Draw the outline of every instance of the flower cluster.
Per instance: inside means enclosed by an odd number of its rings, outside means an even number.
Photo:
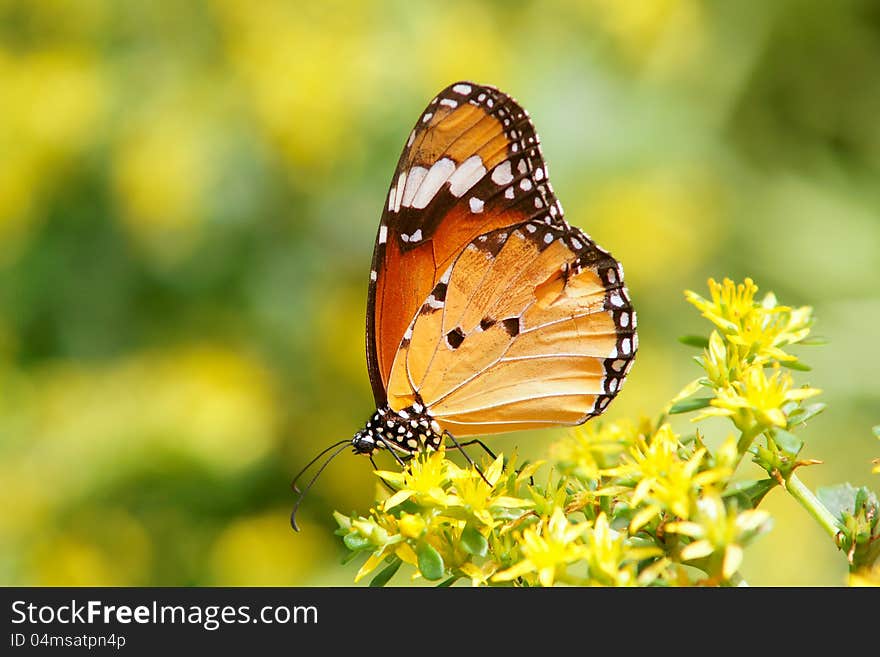
[[[792,308],[778,304],[775,295],[768,293],[760,302],[755,299],[758,287],[748,278],[739,286],[726,278],[721,284],[709,279],[710,300],[689,290],[685,296],[715,327],[698,362],[704,368],[706,376],[695,381],[683,391],[687,396],[703,385],[713,391],[714,397],[704,398],[708,405],[694,420],[716,415],[729,417],[738,429],[752,438],[765,429],[788,428],[790,415],[799,423],[798,414],[793,412],[801,401],[819,394],[819,390],[808,387],[795,387],[791,374],[781,369],[809,369],[783,348],[802,342],[808,337],[812,319],[811,307]],[[695,410],[692,405],[685,410]],[[814,407],[817,413],[822,407]]]
[[[868,489],[834,488],[814,495],[797,479],[796,468],[816,461],[797,460],[803,444],[792,432],[823,410],[824,405],[802,403],[820,392],[808,386],[796,386],[789,370],[808,370],[788,350],[792,345],[808,343],[812,309],[781,306],[772,294],[756,299],[757,286],[749,278],[743,283],[709,281],[709,300],[689,291],[685,296],[715,326],[708,338],[687,338],[682,341],[704,348],[697,361],[705,372],[672,400],[658,420],[595,422],[575,429],[551,447],[549,464],[533,463],[519,468],[499,457],[485,464],[485,471],[457,466],[443,451],[417,455],[403,472],[376,472],[392,492],[373,507],[367,517],[336,515],[340,533],[353,556],[368,554],[356,581],[385,564],[371,583],[384,586],[404,563],[414,566],[414,576],[449,584],[462,580],[477,585],[549,586],[554,585],[743,585],[739,572],[747,545],[772,526],[770,515],[758,507],[770,489],[780,484],[821,523],[850,560],[853,584],[874,581],[880,549],[880,504]],[[710,446],[699,429],[685,436],[675,430],[669,416],[696,411],[694,423],[718,416],[729,419],[735,432],[719,444]],[[746,454],[766,473],[756,481],[733,477]]]

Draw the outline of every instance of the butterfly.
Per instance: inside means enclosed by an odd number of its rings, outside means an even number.
[[[377,450],[388,450],[400,461],[422,450],[437,450],[448,437],[458,447],[480,441],[478,436],[521,430],[581,424],[605,411],[624,383],[638,348],[636,319],[620,263],[579,229],[568,224],[550,182],[539,139],[528,113],[513,98],[495,88],[461,80],[445,88],[426,106],[408,137],[394,173],[378,230],[369,278],[366,329],[367,367],[377,409],[360,431],[322,451],[304,470],[335,448],[306,489],[335,455],[350,445],[355,453],[371,455]]]

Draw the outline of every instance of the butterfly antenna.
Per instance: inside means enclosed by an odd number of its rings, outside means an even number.
[[[295,483],[302,474],[302,472],[299,473],[291,486],[300,494],[296,501],[290,519],[292,528],[298,532],[299,528],[296,522],[296,515],[301,504],[305,496],[326,467],[332,460],[348,446],[350,440],[344,440],[330,446],[324,450],[303,469],[303,472],[321,456],[335,447],[337,448],[322,464],[300,493]]]
[[[351,441],[346,439],[333,444],[323,450],[317,455],[307,464],[306,464],[294,478],[291,483],[291,488],[298,493],[301,492],[297,486],[297,482],[302,475],[317,461],[325,454],[329,451],[345,443],[349,443]]]
[[[467,452],[465,452],[462,445],[458,443],[458,442],[452,434],[447,431],[444,431],[444,435],[450,439],[454,445],[454,448],[460,451],[468,462],[479,474],[485,483],[491,487],[492,485],[479,467],[470,456]],[[484,445],[484,449],[488,450]],[[490,455],[491,451],[489,451]]]

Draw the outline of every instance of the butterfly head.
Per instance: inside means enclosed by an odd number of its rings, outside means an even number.
[[[365,428],[358,431],[354,436],[351,441],[354,453],[359,454],[372,454],[374,450],[379,447],[374,432],[370,429],[365,427]]]

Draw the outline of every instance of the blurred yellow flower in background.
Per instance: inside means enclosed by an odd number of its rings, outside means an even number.
[[[650,173],[612,181],[582,200],[582,205],[570,215],[589,232],[601,237],[601,242],[615,245],[612,253],[625,264],[627,275],[638,288],[649,289],[685,279],[711,257],[725,235],[722,221],[723,199],[720,190],[707,173],[696,174],[684,172],[665,171],[661,173]]]
[[[336,549],[331,540],[314,525],[305,525],[301,534],[294,534],[289,527],[289,510],[282,509],[237,519],[221,532],[211,548],[209,558],[213,582],[218,585],[229,586],[276,586],[293,585],[311,580],[314,576],[311,565]]]
[[[170,254],[188,253],[204,218],[204,201],[202,197],[206,184],[205,176],[208,172],[207,152],[196,115],[172,111],[149,113],[137,128],[132,129],[131,135],[120,141],[114,173],[115,183],[121,206],[121,218],[136,240],[153,253],[166,257]]]
[[[6,100],[0,104],[0,200],[0,262],[14,256],[35,217],[34,206],[40,202],[43,194],[51,193],[53,185],[73,167],[73,160],[90,141],[103,109],[104,81],[96,61],[87,49],[77,47],[52,49],[23,54],[2,47],[0,42],[0,85]]]

